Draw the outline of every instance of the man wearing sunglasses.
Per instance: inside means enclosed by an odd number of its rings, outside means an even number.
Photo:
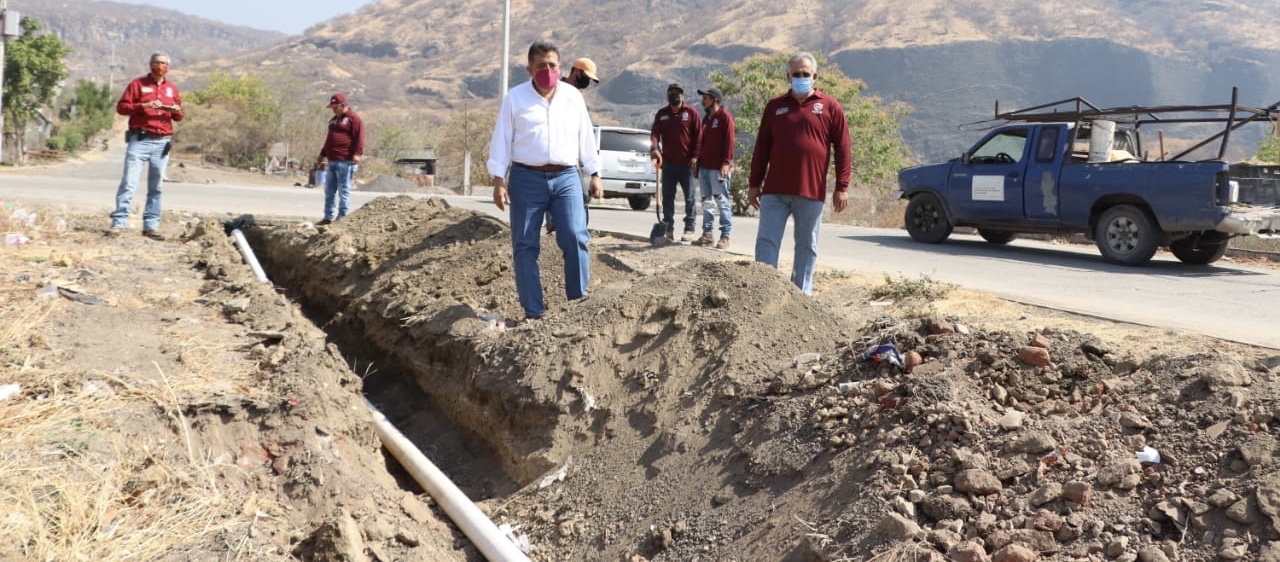
[[[827,188],[827,168],[833,157],[836,177],[832,199],[834,212],[842,212],[847,205],[851,170],[851,144],[847,120],[837,99],[820,92],[813,86],[817,79],[816,61],[810,53],[803,52],[792,57],[787,66],[791,88],[787,93],[769,101],[764,110],[754,149],[749,180],[748,202],[760,212],[758,234],[755,247],[755,261],[777,267],[780,246],[788,218],[794,218],[794,257],[791,280],[807,295],[812,295],[812,280],[816,265],[817,243]]]
[[[117,104],[117,113],[129,117],[126,139],[127,146],[123,176],[117,191],[115,209],[111,214],[111,228],[107,234],[115,235],[128,226],[132,199],[138,185],[139,175],[144,167],[148,169],[147,181],[148,187],[144,210],[142,235],[153,240],[165,240],[158,230],[161,212],[161,185],[172,145],[171,140],[174,131],[172,123],[184,119],[178,87],[167,79],[170,57],[162,52],[151,54],[149,74],[130,81]]]

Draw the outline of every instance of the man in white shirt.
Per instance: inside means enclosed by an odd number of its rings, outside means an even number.
[[[573,87],[557,88],[560,81],[559,51],[553,44],[539,41],[530,46],[527,58],[531,81],[512,88],[504,97],[492,137],[487,168],[493,178],[493,197],[495,205],[503,211],[510,202],[514,270],[519,299],[528,320],[540,319],[546,312],[538,261],[543,216],[549,211],[556,226],[556,241],[564,256],[566,297],[570,300],[585,297],[589,279],[588,237],[578,165],[590,176],[591,197],[603,197],[592,124],[581,93]]]

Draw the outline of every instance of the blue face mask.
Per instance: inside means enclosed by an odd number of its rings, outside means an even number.
[[[791,87],[794,92],[801,95],[806,95],[811,92],[813,85],[813,77],[791,77]]]

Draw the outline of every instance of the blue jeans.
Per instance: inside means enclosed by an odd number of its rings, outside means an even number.
[[[788,217],[794,217],[794,253],[792,282],[807,295],[812,295],[812,281],[816,265],[818,236],[825,202],[797,196],[765,194],[760,197],[759,229],[755,247],[755,261],[777,267],[780,247]]]
[[[668,230],[674,230],[674,207],[677,183],[683,189],[685,204],[684,231],[693,233],[695,224],[694,209],[695,199],[692,181],[692,173],[688,164],[664,164],[662,172],[662,191],[663,221],[667,226]]]
[[[729,176],[721,176],[720,169],[699,168],[698,175],[701,196],[703,203],[703,234],[709,236],[713,229],[717,209],[718,211],[722,238],[728,238],[732,227],[732,206],[729,191]]]
[[[513,165],[509,172],[508,187],[512,236],[514,270],[519,301],[527,317],[542,317],[545,313],[545,301],[538,262],[543,218],[549,212],[556,226],[555,239],[563,255],[566,298],[573,300],[584,297],[589,283],[589,266],[588,239],[581,184],[577,169],[572,167],[556,172],[541,172]]]
[[[131,209],[131,202],[138,185],[139,176],[144,166],[148,169],[147,183],[148,187],[143,216],[143,230],[158,230],[161,212],[161,203],[162,183],[168,159],[167,150],[171,139],[141,138],[137,134],[129,133],[125,163],[122,179],[116,194],[116,209],[110,214],[113,229],[127,227]]]
[[[324,220],[334,220],[344,218],[350,211],[350,202],[351,188],[354,172],[354,161],[328,161],[325,177],[325,197]]]

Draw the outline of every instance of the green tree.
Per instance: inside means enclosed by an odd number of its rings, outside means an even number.
[[[178,132],[179,138],[196,142],[200,147],[202,158],[232,166],[244,168],[262,165],[270,147],[279,137],[284,119],[284,110],[277,97],[261,78],[253,75],[234,76],[220,71],[209,77],[207,86],[184,97],[184,105],[187,110],[188,120]]]
[[[1274,131],[1260,142],[1256,150],[1255,158],[1260,161],[1276,163],[1280,163],[1280,131]]]
[[[7,43],[5,53],[3,99],[4,105],[5,145],[15,147],[18,157],[15,161],[20,164],[25,162],[25,132],[40,110],[50,107],[57,96],[58,87],[68,74],[63,59],[72,49],[55,36],[46,34],[38,34],[41,28],[40,22],[30,17],[23,17],[20,22],[21,36]]]
[[[47,143],[50,148],[72,151],[77,151],[85,147],[93,136],[113,125],[115,113],[115,100],[108,84],[99,85],[91,81],[81,79],[77,84],[75,90],[62,105],[59,115],[59,121],[53,136],[48,139]]]
[[[820,53],[814,53],[818,66],[817,87],[823,92],[836,98],[844,109],[849,125],[852,147],[853,176],[850,186],[870,190],[876,201],[894,188],[897,171],[909,163],[911,155],[900,133],[900,123],[910,110],[907,105],[899,103],[886,104],[876,97],[863,94],[867,84],[843,74],[837,66],[828,63]],[[787,92],[786,72],[790,54],[776,53],[754,55],[731,66],[728,72],[716,71],[711,74],[711,82],[723,91],[727,105],[734,116],[739,140],[735,152],[736,171],[730,181],[735,214],[745,214],[749,208],[746,195],[752,150],[764,108],[769,100]],[[872,220],[871,212],[854,218]]]

